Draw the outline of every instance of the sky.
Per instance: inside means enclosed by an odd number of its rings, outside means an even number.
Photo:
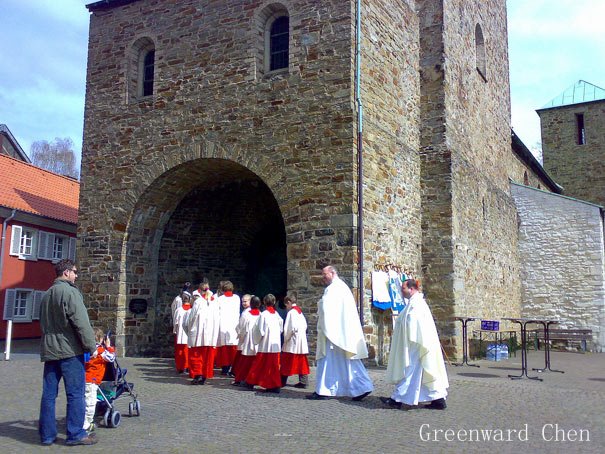
[[[33,142],[39,140],[53,141],[56,137],[73,139],[78,160],[81,154],[84,107],[89,15],[85,5],[94,0],[0,0],[0,123],[6,124],[27,154]],[[531,150],[540,142],[539,116],[534,112],[580,79],[605,89],[605,41],[602,20],[605,16],[605,0],[507,0],[508,12],[509,46],[512,115],[511,124],[516,133]]]

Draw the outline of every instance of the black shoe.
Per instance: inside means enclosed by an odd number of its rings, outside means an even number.
[[[444,398],[440,398],[432,401],[427,405],[424,407],[428,409],[443,410],[447,408],[446,402]]]
[[[357,396],[353,397],[352,400],[355,401],[361,401],[371,393],[371,391],[369,391]]]
[[[188,374],[189,373],[189,369],[187,368],[185,368],[183,372],[183,373],[187,373]]]
[[[298,383],[294,385],[292,385],[296,388],[302,389],[306,389],[307,388],[307,384],[300,382]]]
[[[198,385],[200,380],[201,380],[202,377],[200,376],[195,376],[191,382],[191,385]]]
[[[244,384],[240,384],[240,386],[247,390],[252,391],[254,390],[254,385],[249,384],[245,382],[242,383]]]
[[[265,393],[280,393],[281,388],[277,387],[278,388],[269,388],[264,390]]]
[[[95,437],[87,436],[78,440],[66,441],[66,445],[70,446],[83,445],[93,445],[97,443],[98,441]]]
[[[41,441],[41,445],[46,446],[50,446],[55,443],[56,439],[56,438],[50,441]]]
[[[320,395],[314,392],[314,393],[308,395],[304,398],[311,400],[325,400],[329,398],[326,396]]]
[[[402,403],[396,401],[390,398],[384,397],[380,397],[381,402],[388,406],[392,408],[399,409],[402,407]]]
[[[235,381],[230,384],[233,386],[239,387],[241,383],[237,381]]]
[[[198,382],[198,385],[204,385],[207,379],[206,377],[202,376]]]

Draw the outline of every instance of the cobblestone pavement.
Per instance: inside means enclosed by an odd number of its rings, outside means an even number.
[[[39,446],[37,426],[42,370],[34,345],[15,341],[11,361],[0,361],[0,451],[13,453],[56,451],[95,452],[256,453],[279,452],[299,453],[464,452],[605,452],[605,354],[552,352],[552,367],[565,370],[564,374],[549,372],[542,373],[543,382],[509,379],[506,374],[519,372],[520,357],[498,362],[478,361],[480,368],[448,366],[450,385],[447,410],[397,410],[384,408],[378,397],[390,395],[391,385],[384,381],[384,368],[368,368],[377,389],[361,403],[342,398],[323,401],[308,401],[303,396],[312,391],[287,387],[279,394],[246,391],[229,385],[231,380],[219,376],[203,386],[190,386],[186,377],[176,375],[172,360],[163,358],[122,358],[119,365],[128,369],[127,379],[133,382],[141,404],[141,417],[128,417],[128,398],[120,398],[114,403],[124,416],[118,428],[98,427],[96,431],[99,442],[96,446],[72,448],[64,446],[64,432],[53,447]],[[60,420],[60,431],[64,431],[65,400],[63,392],[58,400],[57,416]],[[530,368],[543,365],[543,353],[530,351],[529,357]],[[502,440],[483,441],[483,431],[491,431],[491,437],[502,436]]]

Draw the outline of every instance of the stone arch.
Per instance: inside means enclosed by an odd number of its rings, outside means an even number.
[[[184,282],[198,283],[202,277],[208,277],[214,290],[219,280],[228,279],[234,281],[238,292],[263,294],[271,292],[281,296],[287,291],[286,235],[282,212],[273,191],[259,175],[244,164],[226,156],[228,150],[208,142],[187,148],[176,163],[169,160],[152,164],[151,174],[155,175],[136,199],[126,227],[122,244],[119,299],[117,320],[118,332],[123,335],[123,344],[127,355],[154,354],[169,354],[171,347],[170,325],[170,304]],[[148,311],[143,315],[135,315],[128,310],[130,301],[136,297],[148,301]]]

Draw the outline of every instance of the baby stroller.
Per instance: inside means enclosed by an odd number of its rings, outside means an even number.
[[[128,406],[129,412],[129,416],[140,416],[140,403],[137,399],[137,395],[133,392],[134,385],[126,380],[127,369],[121,369],[116,358],[114,362],[108,363],[105,372],[102,382],[98,389],[97,396],[97,401],[95,415],[102,415],[104,426],[111,428],[115,428],[119,426],[121,418],[120,412],[115,408],[114,401],[127,392],[131,399]]]

